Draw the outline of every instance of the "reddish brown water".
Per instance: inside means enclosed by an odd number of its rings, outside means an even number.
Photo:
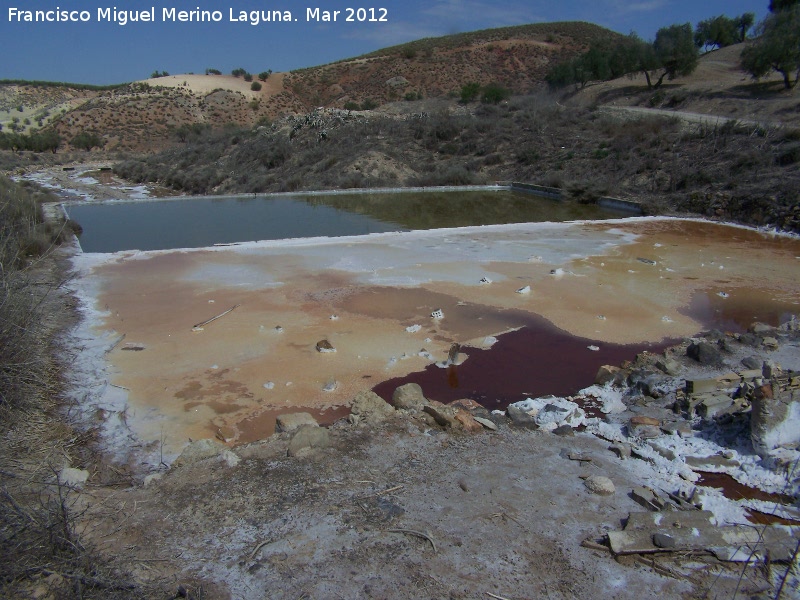
[[[669,345],[667,341],[657,344],[620,345],[596,342],[567,334],[541,320],[521,329],[498,336],[498,341],[491,349],[461,348],[469,357],[462,365],[442,368],[432,364],[422,371],[382,382],[373,388],[376,393],[389,402],[396,387],[408,383],[417,383],[423,388],[426,398],[447,403],[462,398],[473,399],[489,409],[504,409],[511,403],[530,397],[549,395],[563,396],[572,394],[585,387],[592,385],[599,367],[606,364],[616,365],[634,358],[636,354],[644,350],[659,352]],[[598,352],[587,348],[591,345],[599,346]]]
[[[748,499],[774,503],[778,505],[791,505],[794,500],[791,496],[780,494],[769,493],[740,483],[726,473],[716,473],[697,471],[701,476],[696,485],[720,489],[725,497],[734,500]],[[757,524],[773,524],[800,525],[800,522],[787,519],[754,510],[748,510],[748,521]]]
[[[740,333],[746,331],[753,322],[761,322],[775,327],[789,320],[793,314],[797,314],[800,307],[795,303],[786,299],[764,297],[763,291],[759,290],[739,289],[735,295],[727,297],[719,296],[724,293],[724,285],[715,291],[701,291],[694,294],[688,308],[682,312],[702,323],[707,323],[711,327],[727,332]]]

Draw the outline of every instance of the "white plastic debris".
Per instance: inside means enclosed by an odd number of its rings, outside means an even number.
[[[529,285],[527,285],[523,287],[516,290],[517,293],[522,294],[528,294],[532,291]]]
[[[413,325],[405,328],[405,330],[409,333],[415,333],[421,330],[421,326],[419,324],[415,324]]]

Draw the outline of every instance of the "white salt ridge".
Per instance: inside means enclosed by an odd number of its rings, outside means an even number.
[[[534,417],[537,425],[543,430],[552,430],[563,425],[569,425],[574,428],[585,423],[585,412],[575,403],[567,399],[553,396],[541,397],[543,398],[529,399],[515,403],[511,405]],[[562,410],[542,410],[549,405],[552,405]]]
[[[624,412],[628,408],[622,401],[622,395],[621,391],[608,385],[604,386],[594,385],[578,391],[580,396],[590,396],[601,403],[601,412],[605,414],[612,414]]]

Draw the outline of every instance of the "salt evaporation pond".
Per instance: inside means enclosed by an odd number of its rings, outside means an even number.
[[[181,248],[195,248],[249,241],[320,237],[335,237],[387,232],[546,221],[601,220],[620,216],[620,212],[591,205],[546,199],[527,194],[501,190],[293,195],[241,197],[206,197],[163,200],[68,204],[67,213],[84,228],[80,240],[83,251],[104,253],[128,250],[161,250]]]

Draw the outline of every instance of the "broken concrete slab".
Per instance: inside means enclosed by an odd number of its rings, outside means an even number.
[[[684,458],[686,465],[694,469],[701,470],[708,470],[717,469],[721,467],[729,467],[731,468],[740,466],[741,462],[730,459],[720,455],[713,455],[711,456],[702,457],[692,456],[687,456]]]
[[[638,486],[631,491],[631,498],[646,508],[657,511],[662,509],[666,504],[665,500],[648,487]]]
[[[731,396],[723,392],[715,392],[717,393],[703,394],[702,397],[696,395],[694,399],[700,402],[694,407],[697,415],[707,419],[711,419],[728,411],[733,404],[733,400]]]
[[[653,534],[660,533],[670,536],[675,543],[672,549],[679,550],[703,550],[712,546],[725,546],[726,542],[718,528],[712,525],[713,512],[708,511],[688,512],[634,512],[629,514],[627,522],[623,531],[613,531],[608,534],[611,549],[616,554],[650,553],[664,551],[653,543]]]

